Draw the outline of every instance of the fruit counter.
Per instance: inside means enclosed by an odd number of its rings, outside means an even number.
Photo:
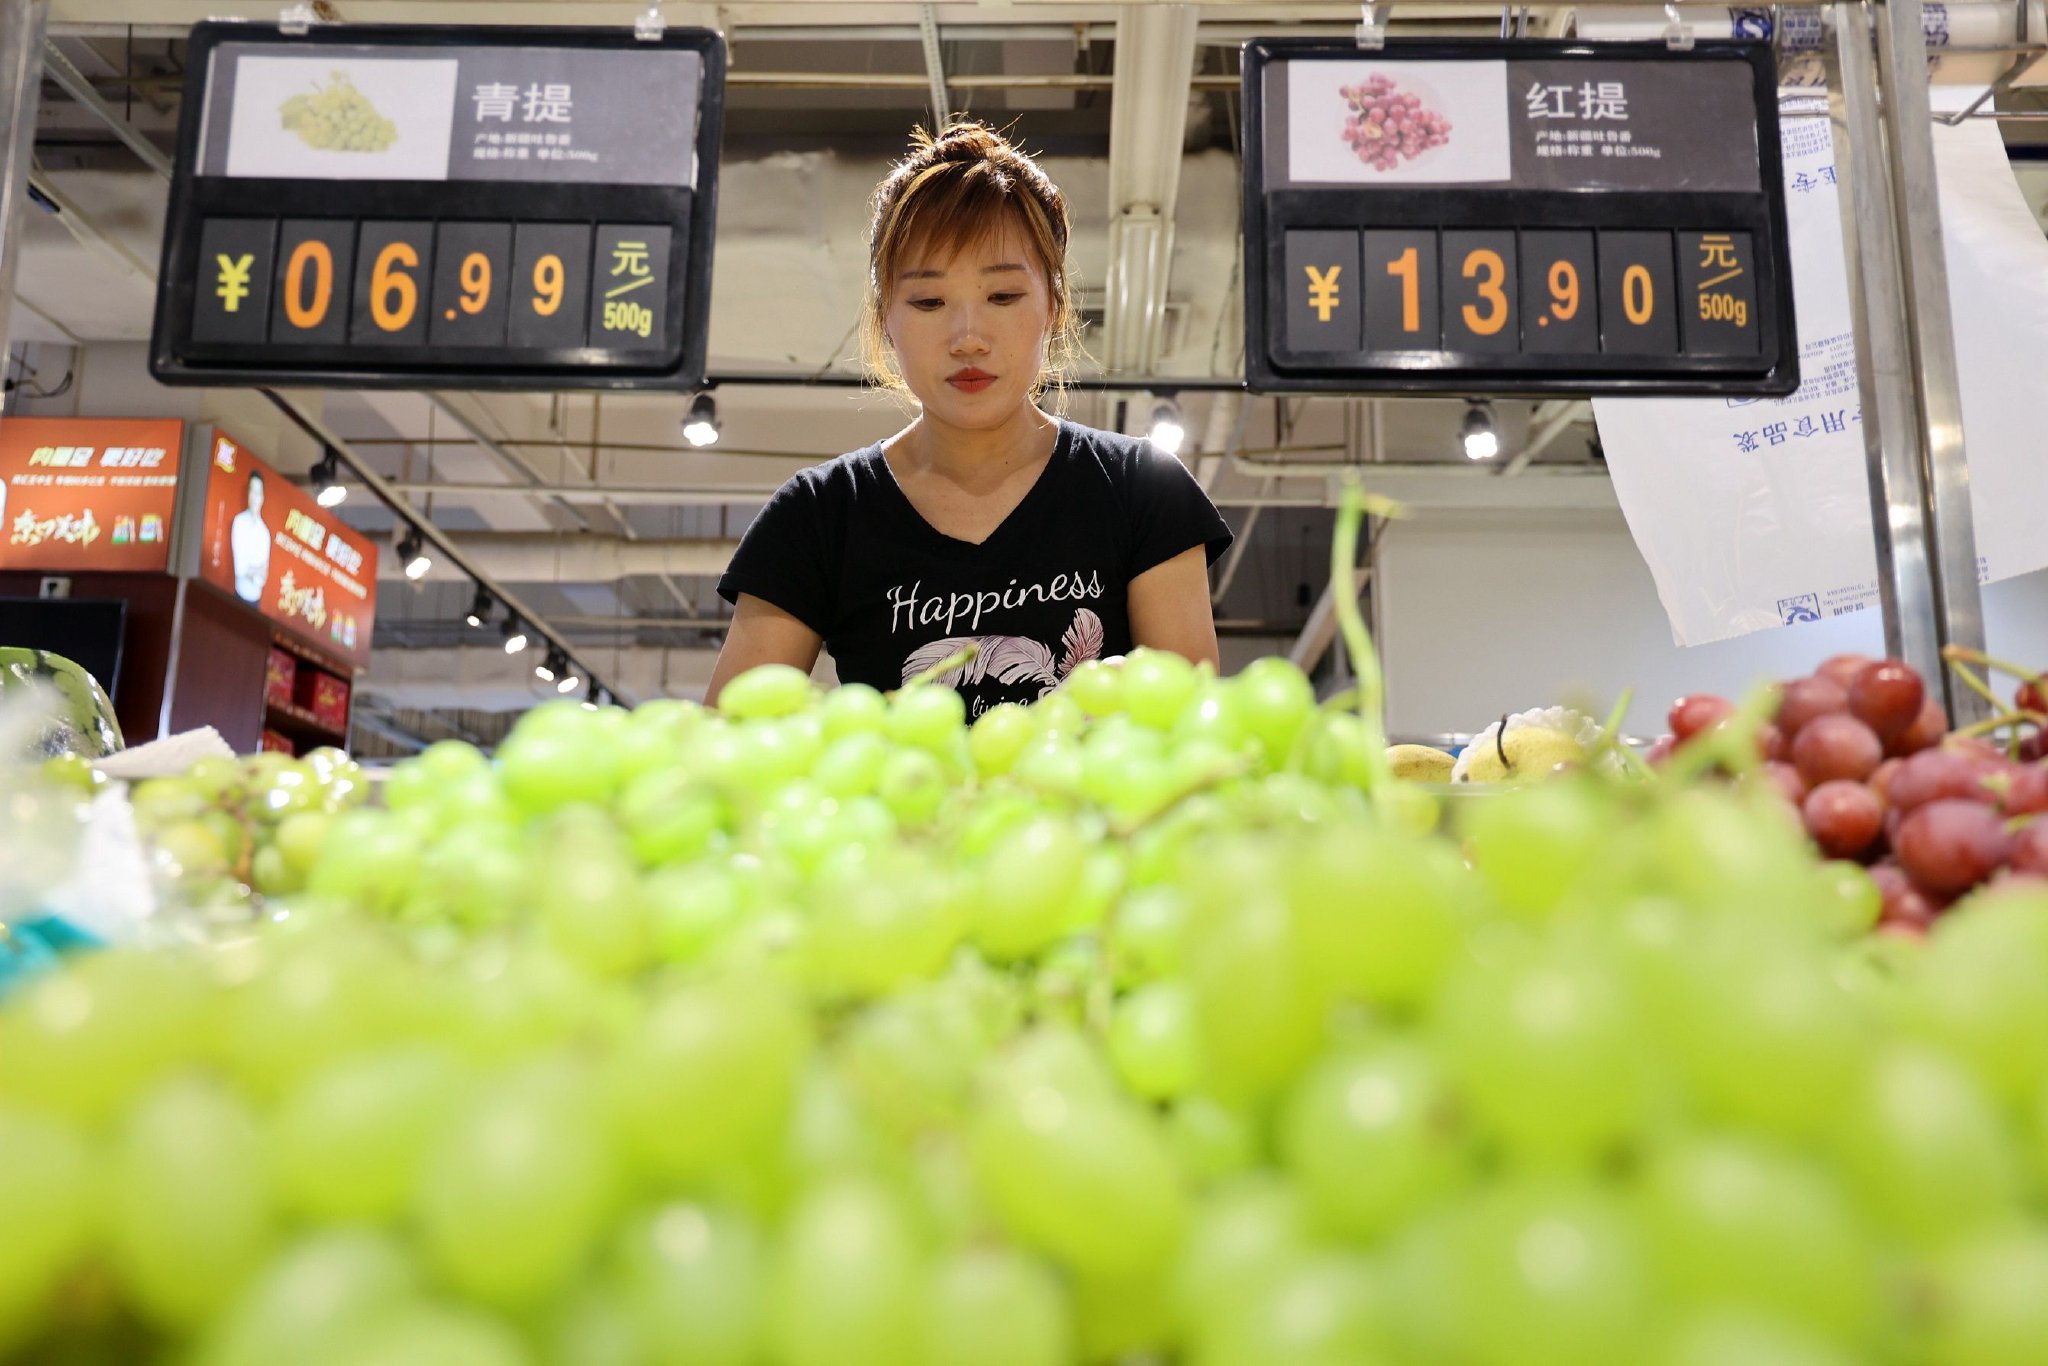
[[[73,954],[0,1000],[0,1360],[232,1366],[1006,1366],[1163,1361],[1197,1366],[1995,1364],[2048,1362],[2048,829],[2029,693],[1983,736],[1944,737],[1919,680],[1892,663],[1850,660],[1741,702],[1685,698],[1649,764],[1563,712],[1507,717],[1448,787],[1399,780],[1366,709],[1321,705],[1291,664],[1266,659],[1229,680],[1144,652],[966,727],[957,693],[925,683],[889,696],[771,668],[735,680],[715,713],[681,701],[593,711],[553,702],[526,715],[493,757],[449,741],[393,768],[376,799],[341,755],[218,761],[131,790],[162,894],[155,941]],[[100,790],[82,764],[9,779],[11,809],[49,814]]]

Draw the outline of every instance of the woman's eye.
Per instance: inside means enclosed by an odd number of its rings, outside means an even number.
[[[921,311],[929,312],[941,307],[943,301],[935,298],[920,298],[908,301],[910,306]]]
[[[999,305],[1006,305],[1014,303],[1023,297],[1022,292],[1004,292],[989,296],[991,301]]]

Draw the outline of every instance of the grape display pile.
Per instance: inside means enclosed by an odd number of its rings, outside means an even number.
[[[1402,159],[1411,159],[1448,142],[1453,127],[1446,116],[1424,107],[1419,96],[1399,91],[1393,79],[1376,73],[1360,83],[1343,87],[1340,93],[1349,110],[1342,135],[1359,159],[1380,172],[1392,171]]]
[[[1824,853],[1868,864],[1883,897],[1882,927],[1917,935],[1958,898],[1996,878],[2017,875],[2048,879],[2048,767],[2041,758],[2044,712],[2038,678],[2025,678],[2016,690],[2014,708],[1992,720],[2014,733],[2005,750],[1981,737],[1947,735],[1946,717],[1919,674],[1903,662],[1850,655],[1831,657],[1812,675],[1784,683],[1771,724],[1762,728],[1757,745],[1769,780],[1798,808],[1807,831]],[[1735,709],[1725,698],[1702,694],[1679,699],[1668,716],[1672,732],[1656,753],[1669,754],[1723,722]]]
[[[83,955],[0,1006],[0,1360],[239,1366],[1039,1366],[1118,1361],[1220,1366],[1852,1366],[1870,1362],[2013,1366],[2048,1356],[2048,885],[2015,876],[1956,901],[1923,939],[1870,934],[1883,898],[1860,867],[1822,859],[1772,783],[1691,777],[1685,747],[1657,775],[1627,782],[1587,769],[1477,797],[1388,799],[1362,716],[1316,706],[1307,678],[1275,659],[1221,682],[1171,656],[1139,652],[1119,666],[1090,663],[1034,708],[996,707],[970,730],[950,689],[816,691],[802,673],[770,667],[734,681],[716,712],[669,700],[627,711],[551,703],[526,715],[493,757],[447,741],[398,766],[369,806],[336,760],[220,767],[136,790],[158,839],[208,888],[244,868],[268,886],[262,921],[202,947]],[[1687,743],[1754,754],[1742,711]]]
[[[358,91],[344,70],[331,71],[329,83],[310,92],[290,96],[279,109],[283,128],[296,133],[308,146],[316,149],[350,152],[382,152],[398,142],[397,124],[381,115],[365,95]]]

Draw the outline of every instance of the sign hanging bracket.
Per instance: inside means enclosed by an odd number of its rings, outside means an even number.
[[[281,9],[278,22],[280,33],[290,36],[304,36],[319,17],[310,3],[300,0],[299,2],[286,5]]]
[[[1695,40],[1692,26],[1681,21],[1677,4],[1667,0],[1664,9],[1667,21],[1663,36],[1667,48],[1676,51],[1689,51],[1694,48]]]
[[[1361,21],[1355,30],[1356,46],[1362,50],[1380,51],[1384,49],[1387,35],[1387,25],[1384,14],[1391,10],[1391,5],[1380,5],[1371,0],[1364,0],[1361,6]]]
[[[646,42],[659,42],[664,36],[666,27],[659,0],[651,0],[646,10],[635,19],[634,31],[636,39]]]

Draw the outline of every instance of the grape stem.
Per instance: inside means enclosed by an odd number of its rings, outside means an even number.
[[[1674,787],[1684,787],[1717,766],[1738,777],[1756,769],[1763,762],[1757,743],[1758,734],[1775,713],[1781,697],[1778,687],[1766,684],[1751,691],[1724,721],[1677,747],[1663,767],[1662,776]]]
[[[1963,659],[1948,652],[1956,647],[1950,647],[1943,652],[1952,673],[1969,689],[1987,700],[1996,710],[2004,711],[2005,703],[1990,687],[1987,681],[1966,664]]]
[[[1605,755],[1613,754],[1624,770],[1636,776],[1647,776],[1650,771],[1641,758],[1633,753],[1621,739],[1621,730],[1633,698],[1632,689],[1624,689],[1610,711],[1589,757],[1589,763],[1595,763]]]
[[[1401,515],[1400,506],[1382,498],[1369,498],[1354,475],[1345,476],[1331,550],[1331,590],[1336,619],[1355,671],[1358,712],[1364,727],[1362,759],[1368,779],[1368,792],[1382,816],[1394,815],[1393,772],[1386,756],[1386,736],[1383,712],[1384,676],[1353,587],[1361,526],[1371,505],[1383,518]]]
[[[2008,674],[2027,682],[2039,682],[2048,677],[2043,671],[2024,667],[1965,646],[1950,645],[1943,648],[1941,655],[1953,667],[1970,664],[1989,670]]]
[[[977,656],[980,649],[978,644],[970,642],[954,653],[904,682],[900,691],[930,683],[956,669],[961,668]]]

